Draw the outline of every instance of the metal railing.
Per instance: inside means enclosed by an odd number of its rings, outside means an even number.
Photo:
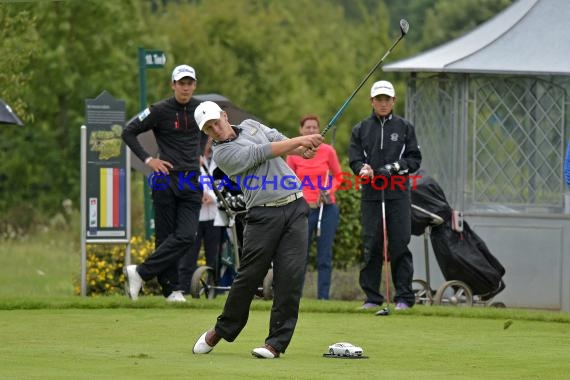
[[[476,210],[496,212],[563,213],[565,186],[563,179],[564,151],[568,134],[567,97],[568,81],[556,78],[454,74],[452,75],[412,76],[409,82],[405,116],[415,125],[423,156],[422,166],[437,180],[445,191],[450,205],[463,210]]]

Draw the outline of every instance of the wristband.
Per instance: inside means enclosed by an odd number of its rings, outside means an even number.
[[[150,156],[149,157],[145,159],[144,163],[146,164],[144,165],[148,165],[148,164],[153,158],[154,157]]]

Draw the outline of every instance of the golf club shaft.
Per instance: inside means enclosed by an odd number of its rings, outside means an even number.
[[[383,253],[385,276],[386,301],[388,308],[390,304],[390,285],[389,281],[388,260],[388,245],[387,236],[386,215],[384,191],[383,189],[381,190],[382,206],[381,204],[382,212],[383,248]]]
[[[328,124],[325,128],[320,134],[324,136],[335,124],[338,119],[342,114],[348,105],[349,103],[370,77],[383,62],[384,60],[391,52],[405,35],[402,31],[399,37],[386,52],[383,56],[376,64],[367,74],[363,80],[359,83],[357,87],[347,99],[344,103],[336,113],[331,119]]]
[[[317,226],[316,236],[319,237],[320,237],[321,233],[321,225],[323,213],[324,204],[324,200],[321,199],[320,206],[318,221]],[[327,170],[325,180],[325,187],[328,186],[329,174],[330,170]],[[322,194],[318,195],[321,196],[321,195]]]
[[[318,221],[317,226],[316,236],[319,237],[320,237],[321,233],[321,226],[323,210],[324,205],[322,202],[320,206]]]

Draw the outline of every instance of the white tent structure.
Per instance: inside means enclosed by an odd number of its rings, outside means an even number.
[[[570,18],[570,4],[564,0],[519,0],[501,13],[468,34],[414,57],[384,66],[385,71],[429,72],[444,73],[469,73],[535,75],[570,75],[570,66],[566,49],[570,46],[569,22]]]
[[[563,179],[564,150],[570,134],[570,60],[566,51],[570,45],[570,0],[520,0],[474,30],[452,41],[413,57],[384,66],[385,71],[409,73],[405,116],[415,124],[424,159],[422,166],[441,184],[452,206],[463,211],[466,219],[507,269],[505,280],[507,288],[497,297],[508,306],[545,308],[570,311],[570,197]],[[420,276],[421,262],[416,269]]]

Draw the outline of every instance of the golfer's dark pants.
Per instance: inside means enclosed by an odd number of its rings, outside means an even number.
[[[411,306],[415,303],[415,297],[412,289],[413,269],[413,262],[412,255],[408,248],[411,236],[411,206],[409,197],[397,199],[386,199],[386,219],[388,242],[388,256],[390,261],[391,275],[395,290],[394,302],[404,302]],[[366,302],[380,304],[384,303],[384,297],[380,291],[383,261],[382,201],[362,201],[361,208],[361,214],[363,249],[359,282],[362,289],[366,295]]]
[[[308,239],[308,229],[307,216],[310,209],[303,198],[281,207],[254,207],[249,210],[245,218],[244,241],[243,253],[238,272],[231,287],[222,313],[218,318],[215,331],[227,341],[234,341],[246,324],[248,319],[250,306],[257,289],[273,263],[273,301],[270,318],[269,334],[264,342],[280,352],[285,352],[292,338],[297,321],[305,271]]]
[[[137,266],[137,271],[144,281],[148,281],[155,277],[161,286],[163,295],[167,297],[173,290],[182,290],[179,284],[178,271],[178,264],[181,257],[189,251],[195,242],[199,220],[202,192],[188,187],[188,185],[178,188],[178,173],[171,173],[169,187],[163,190],[153,190],[153,199],[155,214],[155,222],[156,248],[154,252],[147,257],[143,263]],[[200,188],[196,182],[196,188]]]
[[[200,221],[196,241],[188,252],[182,256],[179,262],[179,277],[180,287],[185,293],[189,293],[192,275],[197,268],[197,262],[201,246],[203,241],[206,265],[217,271],[219,253],[223,235],[223,227],[215,226],[213,220],[207,221]]]

